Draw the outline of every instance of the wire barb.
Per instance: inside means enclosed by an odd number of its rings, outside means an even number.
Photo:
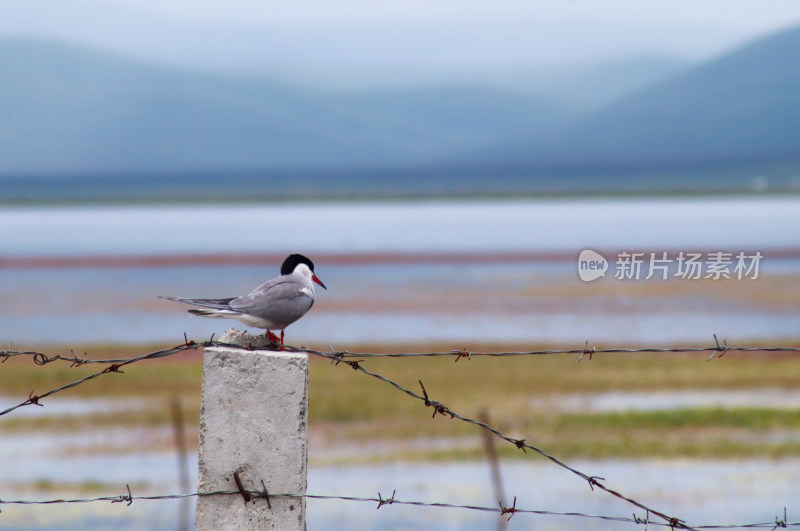
[[[604,488],[600,481],[605,481],[605,478],[597,476],[591,476],[587,478],[591,490],[594,490],[594,487],[597,486],[601,488]]]
[[[261,480],[260,480],[262,487],[262,497],[266,499],[268,509],[272,509],[269,492],[268,491],[263,479]]]
[[[391,497],[387,499],[382,498],[382,496],[380,492],[378,492],[378,501],[379,499],[378,505],[375,509],[379,509],[384,505],[391,505],[395,500],[396,490],[393,490],[393,493]]]
[[[34,396],[34,391],[32,390],[29,395],[28,400],[22,404],[28,405],[26,404],[37,405],[43,407],[43,404],[40,404],[39,401],[42,397],[35,395]]]
[[[84,354],[84,358],[80,360],[72,349],[70,351],[73,357],[73,361],[70,365],[71,368],[78,367],[84,364],[89,362],[87,353],[85,351]]]
[[[517,510],[516,505],[518,497],[514,496],[512,507],[504,507],[500,500],[499,504],[501,511],[501,516],[506,514],[510,514],[507,520],[508,521],[516,514]]]
[[[589,357],[589,361],[591,361],[593,356],[596,351],[596,347],[594,346],[593,345],[591,349],[588,348],[589,342],[590,341],[586,340],[584,349],[579,359],[578,358],[578,362],[579,364],[588,353]]]
[[[777,515],[775,518],[775,527],[773,527],[773,530],[779,528],[786,528],[788,527],[787,520],[787,510],[785,506],[783,509],[783,518],[781,521]]]
[[[634,523],[639,524],[644,524],[647,529],[647,525],[650,523],[649,520],[650,514],[648,510],[646,513],[646,517],[643,519],[639,518],[634,512],[633,515],[633,519]]]
[[[348,365],[355,370],[359,370],[361,368],[359,364],[365,360],[342,360],[344,363]]]
[[[723,357],[726,352],[731,349],[728,346],[727,341],[723,339],[723,343],[721,346],[716,334],[713,335],[714,339],[715,339],[716,347],[711,354],[707,359],[708,362],[716,356],[718,359]]]
[[[470,362],[472,358],[472,354],[468,349],[464,348],[460,350],[455,350],[451,352],[456,356],[454,362],[458,362],[462,357],[466,357]]]
[[[440,403],[429,399],[427,392],[421,380],[418,380],[423,392],[423,397],[424,403],[426,407],[431,407],[435,410],[432,416],[433,419],[437,413],[444,415],[448,415],[452,418],[454,418],[454,415],[447,407]]]
[[[243,485],[238,471],[234,471],[233,475],[235,483],[238,489],[244,500],[245,504],[251,501],[252,497],[250,493],[245,489]]]
[[[191,340],[188,339],[186,332],[184,332],[184,345],[187,347],[191,347],[196,345],[195,341]],[[213,340],[213,336],[212,334],[212,338]]]
[[[103,371],[103,373],[107,373],[112,372],[121,373],[125,372],[120,370],[121,364],[112,364]]]
[[[132,505],[134,497],[133,496],[129,484],[126,484],[127,491],[127,495],[119,495],[116,500],[112,498],[111,503],[127,502],[127,506]]]

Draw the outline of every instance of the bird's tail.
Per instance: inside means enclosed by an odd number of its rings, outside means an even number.
[[[217,318],[230,318],[237,314],[229,310],[200,309],[189,309],[188,312],[195,315],[204,317]]]
[[[230,310],[229,304],[234,298],[214,299],[197,299],[177,297],[158,296],[158,298],[164,299],[187,304],[220,310]],[[190,310],[190,312],[194,313],[202,310]]]

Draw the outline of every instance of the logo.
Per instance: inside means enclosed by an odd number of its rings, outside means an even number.
[[[616,260],[612,265],[613,278],[617,280],[649,280],[653,278],[665,280],[676,278],[684,280],[741,280],[745,279],[754,280],[759,278],[759,269],[764,256],[760,251],[750,252],[716,251],[712,252],[672,251],[653,252],[635,251],[622,251],[617,253]],[[604,276],[609,267],[607,259],[598,252],[587,249],[581,251],[578,258],[578,275],[583,282],[590,282]]]
[[[608,268],[608,262],[600,253],[587,249],[580,252],[578,260],[578,273],[581,280],[589,282],[601,277],[605,277],[605,273]]]

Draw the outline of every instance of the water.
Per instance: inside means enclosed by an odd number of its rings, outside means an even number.
[[[619,249],[741,249],[787,247],[800,248],[800,197],[774,197],[768,198],[637,199],[418,201],[303,203],[258,205],[246,204],[209,206],[165,205],[23,207],[0,207],[0,256],[7,257],[19,256],[134,255],[205,253],[285,253],[428,252],[564,251],[577,254],[582,248]]]
[[[159,295],[225,297],[242,294],[276,274],[282,256],[299,251],[316,259],[317,273],[331,289],[319,291],[312,312],[287,330],[289,343],[345,346],[357,342],[492,341],[549,341],[581,344],[585,341],[708,342],[714,332],[730,340],[794,339],[800,329],[800,294],[797,289],[800,272],[800,198],[719,198],[715,199],[674,199],[490,200],[195,206],[170,205],[37,207],[0,209],[1,261],[6,260],[0,281],[0,341],[7,343],[175,342],[186,334],[201,340],[238,324],[189,316],[182,305],[155,298]],[[676,280],[613,280],[613,266],[607,277],[588,284],[578,279],[576,257],[582,248],[621,250],[764,251],[758,278],[728,281]],[[32,266],[22,258],[82,258],[83,267]],[[145,262],[104,266],[96,257],[146,258]],[[264,263],[236,259],[235,253],[265,255]],[[457,255],[443,260],[434,257],[443,252]],[[466,253],[477,260],[460,260],[457,253]],[[213,261],[228,256],[230,264]]]
[[[136,497],[180,493],[176,454],[171,450],[172,427],[157,427],[95,427],[77,431],[48,433],[45,429],[27,433],[4,431],[0,443],[0,487],[3,499],[48,499],[124,495],[128,485]],[[570,465],[585,473],[605,478],[604,483],[664,512],[687,520],[690,524],[716,524],[770,522],[785,507],[794,508],[800,460],[793,458],[773,460],[756,458],[744,460],[688,460],[676,459],[606,460],[569,460]],[[397,463],[345,466],[316,464],[330,456],[331,449],[311,442],[308,494],[373,498],[395,494],[398,500],[496,507],[497,503],[485,462],[430,463]],[[515,495],[518,508],[555,512],[571,512],[622,517],[641,512],[606,493],[589,489],[583,480],[534,454],[500,463],[508,506]],[[96,502],[91,504],[35,506],[3,505],[0,520],[4,529],[133,529],[174,528],[181,508],[179,501],[136,501],[129,507],[123,503]],[[485,529],[493,526],[499,516],[474,510],[392,505],[375,510],[376,502],[309,499],[307,512],[309,529]],[[572,394],[557,396],[557,404],[569,411],[677,410],[698,407],[797,407],[799,393],[764,389],[724,391],[682,391],[651,394],[627,393]],[[35,417],[89,416],[99,409],[125,414],[132,409],[146,410],[160,405],[147,400],[73,400],[61,398],[48,400],[45,408],[22,408],[9,419],[33,410]],[[508,529],[626,529],[631,525],[572,516],[517,515],[511,521]],[[366,443],[343,443],[349,456],[366,455]],[[190,485],[196,485],[197,454],[189,454]],[[426,448],[442,443],[456,447],[458,440],[419,440]],[[546,396],[532,402],[531,407],[552,407]],[[58,485],[58,489],[39,491],[38,484]],[[188,509],[191,522],[196,500],[191,499]],[[466,445],[476,445],[474,438],[465,438]],[[391,454],[392,449],[384,448],[381,455]]]
[[[0,277],[0,342],[15,344],[50,342],[63,346],[101,341],[180,343],[184,333],[201,340],[225,329],[229,323],[191,317],[181,305],[155,298],[159,295],[224,297],[242,293],[277,273],[279,257],[258,264],[185,260],[188,253],[222,256],[238,253],[281,256],[298,251],[317,259],[317,272],[330,289],[319,291],[311,313],[286,331],[289,343],[313,342],[347,349],[351,343],[446,340],[458,349],[477,341],[563,342],[582,348],[585,339],[598,344],[713,342],[713,332],[730,342],[796,340],[800,329],[800,230],[800,200],[791,198],[741,199],[634,199],[297,203],[272,205],[7,207],[0,208],[0,261],[28,257],[167,257],[167,262],[106,267],[90,259],[81,267],[34,267],[7,261]],[[76,494],[84,482],[102,480],[102,488],[90,495],[124,494],[129,482],[135,495],[179,492],[175,454],[164,449],[169,429],[94,429],[86,433],[2,433],[2,498],[45,499]],[[771,522],[796,500],[798,459],[723,461],[646,460],[571,461],[581,471],[606,478],[608,485],[693,524]],[[397,499],[497,506],[484,462],[310,467],[309,493],[371,497],[396,493]],[[579,280],[575,259],[582,248],[605,250],[764,250],[765,257],[758,280],[702,281],[681,280],[619,281],[608,277],[588,284]],[[637,510],[534,455],[502,464],[508,497],[518,496],[517,507],[549,511],[572,511],[628,517]],[[3,506],[0,521],[6,529],[146,529],[175,527],[179,503],[137,501],[132,505],[103,503],[75,506]],[[468,511],[365,503],[309,500],[309,529],[484,529],[493,527],[498,516]],[[509,529],[619,529],[631,526],[564,516],[518,515],[509,522]],[[721,397],[702,393],[684,397],[684,404],[742,403],[775,406],[768,399],[796,402],[796,394],[755,390]],[[608,393],[587,401],[607,412],[635,403],[641,408],[661,408],[675,396]],[[406,264],[406,253],[470,253],[481,260],[467,261],[417,258]],[[53,400],[51,412],[72,416],[84,406],[89,413],[99,404],[78,404]],[[36,479],[48,479],[63,485],[58,492],[36,490]],[[357,253],[398,253],[380,260],[352,259]],[[557,401],[581,411],[585,396]],[[131,449],[131,445],[159,444],[158,448]],[[495,253],[519,253],[513,262]],[[563,256],[542,261],[541,256],[555,252]]]
[[[760,409],[793,410],[800,409],[800,391],[785,389],[758,388],[753,389],[727,390],[723,389],[680,391],[643,391],[639,392],[619,391],[579,394],[575,393],[538,396],[530,400],[529,405],[535,411],[583,412],[594,413],[648,411],[666,411],[680,409],[704,408],[713,409]]]
[[[729,461],[704,461],[645,459],[633,461],[574,461],[569,464],[586,473],[605,478],[604,484],[692,525],[746,524],[774,522],[776,516],[783,517],[783,507],[792,509],[796,501],[796,480],[800,465],[797,459]],[[380,493],[384,499],[395,494],[397,500],[498,507],[487,465],[481,461],[443,464],[416,464],[400,463],[383,465],[310,467],[308,481],[308,494],[375,498]],[[629,518],[633,514],[645,519],[644,512],[602,491],[589,489],[585,481],[551,464],[533,457],[500,463],[505,490],[509,498],[517,497],[517,508],[553,512],[571,512]],[[500,515],[470,510],[392,504],[375,509],[378,503],[312,499],[307,502],[308,529],[414,529],[477,530],[493,528]],[[4,529],[51,530],[67,528],[144,530],[175,528],[179,507],[178,501],[136,501],[129,507],[122,503],[99,502],[75,505],[31,506],[4,505],[1,517]],[[107,488],[97,495],[126,495],[125,483],[131,483],[133,495],[179,492],[173,482],[165,478],[174,468],[174,456],[165,454],[149,456],[137,455],[108,458],[78,459],[68,468],[57,466],[48,475],[80,479],[82,467],[104,466],[106,481],[119,483],[119,489]],[[633,525],[582,517],[517,514],[509,521],[507,529],[626,530]],[[23,491],[23,499],[52,499],[57,495]],[[141,488],[143,478],[160,480]],[[52,457],[40,456],[41,464],[53,462]],[[194,499],[189,514],[193,523]]]
[[[0,200],[8,203],[37,201],[64,202],[185,201],[279,201],[329,198],[444,197],[517,196],[521,195],[550,194],[701,192],[750,192],[762,190],[798,191],[797,166],[790,164],[771,165],[757,164],[751,167],[665,171],[597,172],[536,176],[527,171],[501,170],[486,168],[419,168],[413,171],[399,169],[382,171],[373,169],[338,171],[275,172],[263,171],[229,171],[222,175],[215,171],[167,172],[145,174],[93,175],[34,175],[18,176],[0,175]]]
[[[796,479],[800,463],[796,460],[710,461],[706,462],[648,459],[637,461],[577,461],[570,464],[589,475],[606,478],[605,484],[669,515],[684,519],[691,525],[740,524],[773,522],[784,506],[793,507],[796,501]],[[399,464],[379,466],[331,467],[313,470],[309,476],[309,492],[348,492],[355,496],[376,497],[379,490],[385,499],[395,491],[397,499],[497,507],[487,464],[481,463],[457,463],[453,464]],[[517,508],[559,512],[578,512],[583,514],[646,518],[644,512],[599,490],[590,490],[583,480],[553,465],[532,459],[523,461],[503,462],[500,468],[508,498],[517,497]],[[483,530],[494,528],[499,515],[460,509],[422,508],[398,505],[385,506],[376,511],[374,505],[312,500],[309,504],[308,529],[399,529]],[[507,529],[598,530],[631,529],[634,525],[573,516],[549,516],[517,514],[508,523]]]
[[[757,281],[728,281],[726,285],[697,281],[672,281],[674,292],[659,293],[663,281],[632,283],[604,279],[593,285],[579,281],[572,263],[481,263],[477,264],[318,265],[317,272],[330,289],[317,291],[317,302],[308,315],[287,329],[287,336],[292,344],[333,344],[341,347],[358,342],[398,342],[440,340],[457,342],[496,341],[550,341],[582,344],[587,339],[605,343],[626,340],[646,342],[712,341],[714,332],[729,340],[795,338],[800,327],[800,302],[786,298],[781,286],[795,282],[796,275],[766,273]],[[160,295],[225,297],[245,292],[275,273],[258,266],[209,266],[205,267],[12,269],[4,271],[0,286],[0,299],[8,302],[0,308],[0,339],[17,345],[44,342],[80,345],[99,341],[140,343],[157,342],[175,343],[186,332],[191,338],[204,339],[231,326],[243,327],[239,322],[204,319],[186,313],[187,306],[156,298]],[[648,295],[654,289],[658,297]]]

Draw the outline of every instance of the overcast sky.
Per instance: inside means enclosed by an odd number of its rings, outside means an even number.
[[[607,22],[636,22],[725,27],[743,31],[761,31],[797,21],[800,16],[800,6],[796,0],[650,0],[561,0],[535,1],[513,0],[412,0],[377,1],[373,0],[301,0],[292,2],[261,0],[105,0],[107,4],[123,5],[156,11],[179,18],[203,21],[306,23],[316,22],[396,21],[445,20],[456,18],[469,19],[517,19],[521,17],[533,20],[581,20],[588,23]]]
[[[293,2],[266,0],[0,0],[0,35],[50,37],[103,48],[151,60],[212,68],[223,66],[243,70],[258,65],[273,68],[413,68],[428,69],[513,68],[588,63],[641,54],[662,54],[695,61],[709,58],[759,36],[800,23],[800,0],[552,0],[548,1],[474,0],[394,0],[386,3],[374,0],[302,0]]]

